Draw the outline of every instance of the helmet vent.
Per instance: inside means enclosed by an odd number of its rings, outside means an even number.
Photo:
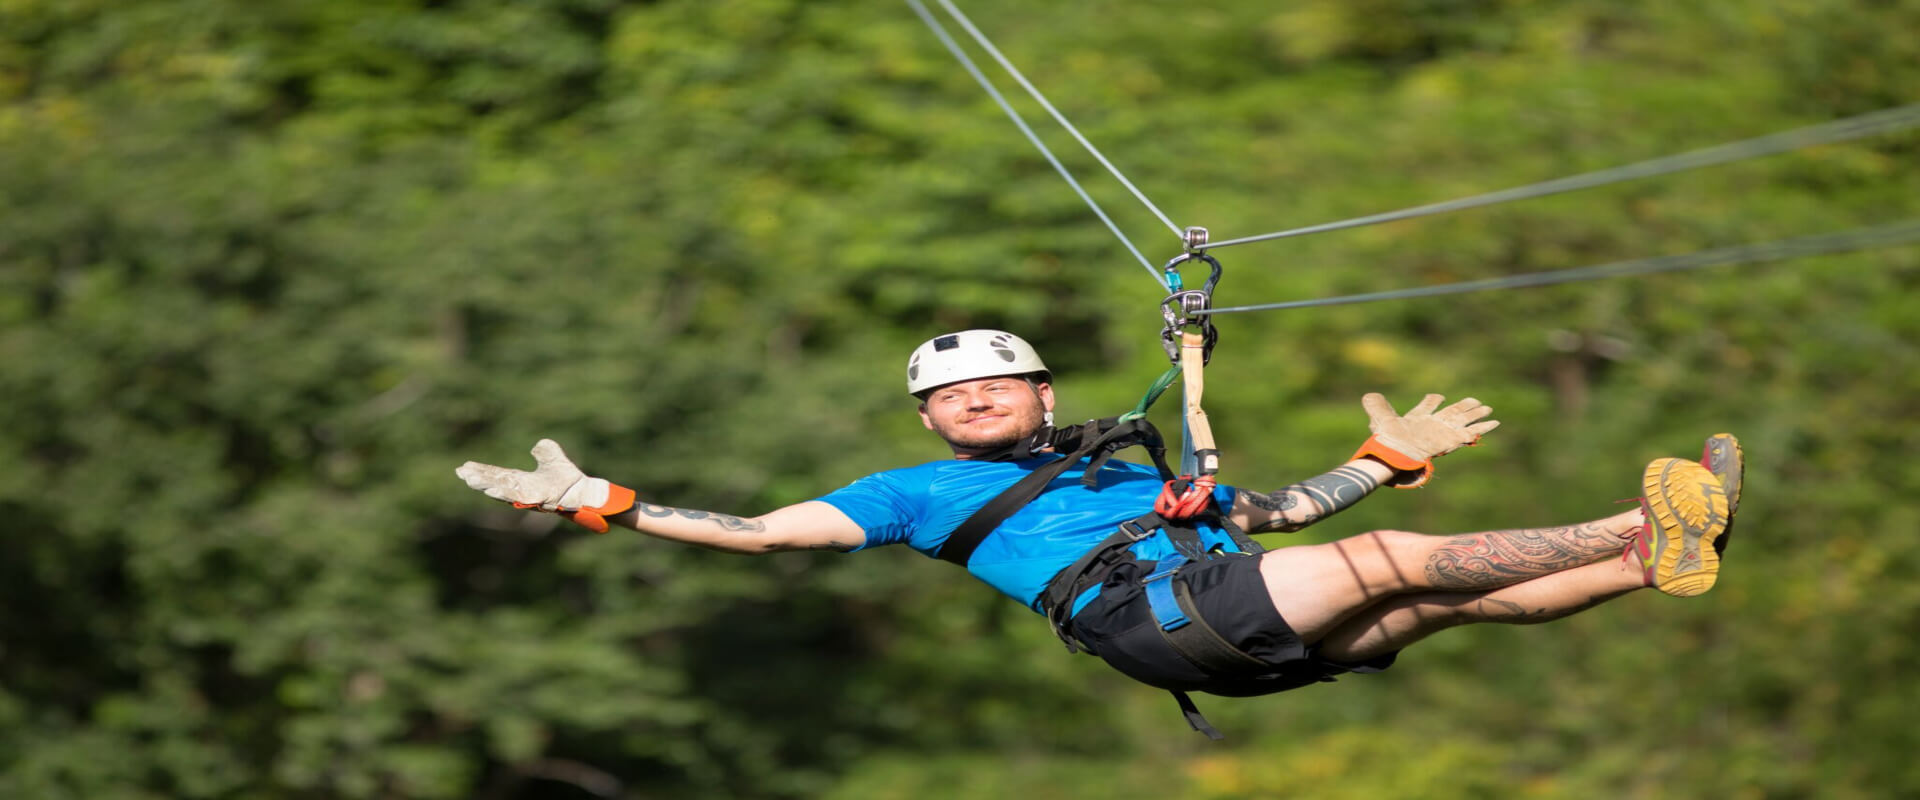
[[[955,349],[959,347],[959,341],[958,336],[950,336],[937,337],[934,342],[934,348],[936,352],[941,352]]]
[[[1010,337],[1004,333],[995,336],[988,341],[994,353],[1004,361],[1011,363],[1016,360],[1018,356],[1010,347]]]

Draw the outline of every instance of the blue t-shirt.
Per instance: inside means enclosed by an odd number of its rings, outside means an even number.
[[[1116,531],[1120,524],[1150,512],[1164,485],[1156,469],[1110,459],[1098,473],[1095,489],[1081,484],[1082,468],[1071,468],[1050,483],[1045,491],[990,533],[972,554],[967,569],[973,575],[1035,611],[1050,579]],[[934,558],[953,530],[979,509],[1037,467],[1064,456],[1043,456],[1014,462],[944,460],[869,475],[818,499],[839,509],[863,529],[867,540],[859,549],[901,543]],[[1130,550],[1141,560],[1158,560],[1175,552],[1164,532],[1135,543]],[[1203,545],[1238,553],[1238,548],[1224,532],[1204,527],[1200,532]],[[1234,490],[1223,485],[1214,492],[1224,514],[1230,510]]]

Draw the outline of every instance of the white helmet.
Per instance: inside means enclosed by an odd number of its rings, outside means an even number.
[[[914,351],[907,366],[907,386],[909,393],[917,395],[929,389],[956,382],[996,376],[1048,373],[1048,369],[1033,348],[1018,336],[999,330],[976,329],[941,335],[925,342]]]

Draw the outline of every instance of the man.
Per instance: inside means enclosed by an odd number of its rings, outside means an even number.
[[[1148,513],[1167,489],[1162,471],[1125,462],[1078,459],[1073,465],[1092,474],[1057,480],[987,530],[958,559],[950,552],[969,519],[1023,478],[1067,457],[1049,449],[1054,394],[1047,368],[1029,345],[1009,332],[972,330],[929,339],[908,360],[908,391],[919,398],[922,424],[948,443],[954,458],[870,475],[825,496],[750,518],[636,502],[633,491],[583,474],[550,439],[533,447],[538,469],[528,472],[468,462],[455,472],[473,488],[521,507],[559,513],[600,532],[613,523],[672,541],[747,554],[798,549],[853,551],[896,542],[961,563],[975,576],[1052,620],[1063,637],[1140,681],[1174,691],[1196,728],[1212,734],[1183,692],[1252,695],[1293,688],[1348,672],[1378,672],[1408,645],[1447,627],[1479,622],[1528,624],[1554,620],[1645,586],[1682,597],[1711,589],[1739,495],[1742,455],[1732,435],[1710,437],[1703,463],[1659,458],[1644,470],[1642,508],[1577,525],[1438,536],[1383,529],[1328,543],[1264,551],[1238,532],[1296,531],[1337,513],[1384,485],[1418,486],[1431,475],[1431,460],[1473,442],[1497,426],[1490,409],[1469,397],[1442,409],[1434,394],[1401,416],[1377,393],[1362,398],[1374,434],[1351,460],[1318,477],[1268,493],[1215,487],[1209,512],[1187,521]]]

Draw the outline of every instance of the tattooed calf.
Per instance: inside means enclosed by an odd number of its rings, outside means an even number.
[[[1482,590],[1500,587],[1618,555],[1623,545],[1622,540],[1599,523],[1588,523],[1584,525],[1490,532],[1450,537],[1431,554],[1425,566],[1426,575],[1434,588],[1449,590]]]

